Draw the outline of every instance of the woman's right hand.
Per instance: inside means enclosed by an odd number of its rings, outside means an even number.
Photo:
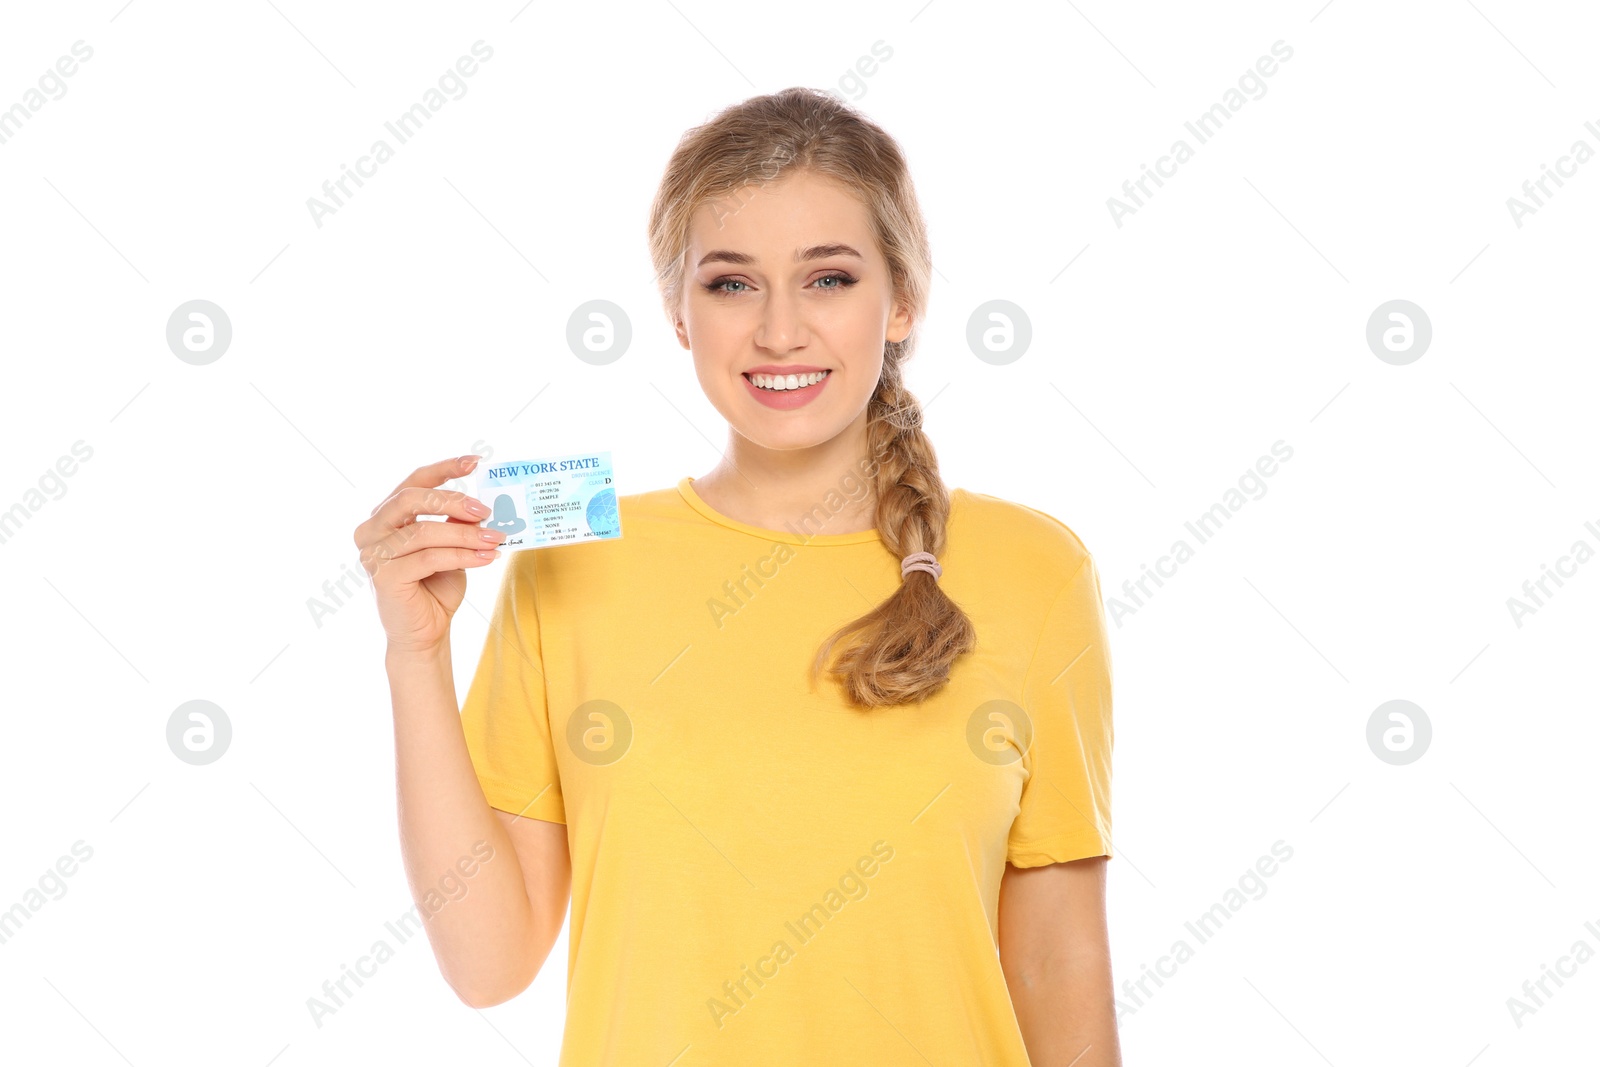
[[[498,557],[494,551],[506,535],[478,526],[491,512],[478,501],[463,493],[437,489],[445,481],[471,472],[480,457],[467,456],[444,460],[418,468],[373,510],[371,518],[356,527],[354,539],[375,593],[379,615],[392,651],[433,652],[448,641],[450,621],[464,598],[466,584],[464,568],[486,565]],[[418,515],[445,515],[446,521],[418,521]]]

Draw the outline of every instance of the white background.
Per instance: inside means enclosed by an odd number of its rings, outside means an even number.
[[[94,54],[1,148],[4,392],[0,511],[21,503],[79,439],[94,452],[0,548],[7,600],[0,910],[18,903],[78,840],[94,853],[0,950],[5,1059],[100,1064],[555,1063],[564,1007],[566,934],[528,993],[480,1013],[455,1000],[419,934],[319,1028],[306,1005],[411,905],[398,850],[383,639],[365,587],[317,624],[307,602],[358,565],[350,533],[414,466],[488,446],[504,457],[610,447],[625,493],[708,473],[727,434],[660,313],[644,243],[647,205],[677,137],[728,103],[795,84],[841,88],[905,147],[931,230],[938,276],[910,374],[948,483],[1027,503],[1066,521],[1095,553],[1108,599],[1184,538],[1197,553],[1131,615],[1109,600],[1118,708],[1110,920],[1127,1063],[1501,1065],[1592,1059],[1600,961],[1587,963],[1518,1027],[1505,1002],[1582,939],[1600,952],[1600,869],[1594,854],[1598,561],[1588,562],[1518,627],[1506,603],[1581,540],[1600,549],[1594,316],[1600,159],[1587,163],[1518,227],[1506,202],[1581,139],[1600,150],[1592,6],[1475,2],[987,5],[735,5],[679,0],[624,5],[110,1],[5,7],[0,35],[0,109],[16,104],[78,39]],[[495,53],[442,110],[319,229],[305,206],[481,38]],[[192,298],[217,302],[232,320],[232,346],[207,367],[180,362],[165,343],[167,317]],[[593,298],[620,304],[634,327],[626,357],[596,368],[566,349],[567,316]],[[190,767],[167,750],[166,720],[189,699],[215,701],[234,726],[224,759]],[[1422,759],[1393,767],[1368,750],[1367,719],[1391,698],[1422,706],[1434,733]],[[1391,366],[1366,346],[1367,317],[1392,298],[1420,304],[1434,332],[1421,359]],[[996,367],[966,346],[967,317],[992,298],[1024,308],[1034,337],[1021,359]],[[1282,39],[1294,54],[1207,144],[1184,130]],[[1185,930],[1281,839],[1294,854],[1208,943]],[[1205,545],[1185,530],[1281,440],[1294,454]],[[503,563],[474,574],[452,637],[464,695]],[[1182,136],[1196,154],[1119,228],[1106,202]],[[1149,998],[1121,990],[1183,938],[1196,952]],[[839,81],[880,40],[893,51],[870,78]]]

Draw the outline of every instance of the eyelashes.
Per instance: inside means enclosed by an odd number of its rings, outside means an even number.
[[[858,279],[844,271],[833,271],[816,279],[811,285],[823,291],[846,289],[858,283]],[[731,291],[722,287],[732,284],[748,284],[740,279],[724,276],[700,286],[706,291],[715,295],[730,296],[747,290]],[[828,281],[833,279],[838,284],[826,285],[819,285],[815,283]]]

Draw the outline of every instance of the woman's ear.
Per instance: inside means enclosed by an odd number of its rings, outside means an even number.
[[[893,308],[886,329],[885,340],[895,343],[901,342],[910,334],[913,322],[910,310],[898,303]]]
[[[675,330],[681,347],[687,350],[691,349],[685,325],[681,318],[675,321]]]

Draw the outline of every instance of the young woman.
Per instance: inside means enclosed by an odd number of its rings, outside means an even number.
[[[902,370],[927,301],[932,260],[904,156],[887,133],[826,93],[797,88],[744,101],[687,133],[669,162],[649,219],[650,246],[666,310],[706,395],[731,426],[723,461],[702,477],[618,499],[622,539],[508,553],[488,636],[458,718],[448,638],[468,569],[498,557],[481,505],[438,486],[473,469],[473,455],[419,468],[355,532],[388,637],[403,848],[412,891],[420,901],[451,871],[470,872],[466,894],[424,914],[442,974],[468,1005],[497,1005],[527,988],[545,961],[571,904],[563,1064],[700,1065],[883,1063],[1008,1067],[1119,1065],[1105,915],[1104,866],[1110,855],[1111,677],[1097,569],[1080,538],[1051,515],[983,493],[945,487]]]

